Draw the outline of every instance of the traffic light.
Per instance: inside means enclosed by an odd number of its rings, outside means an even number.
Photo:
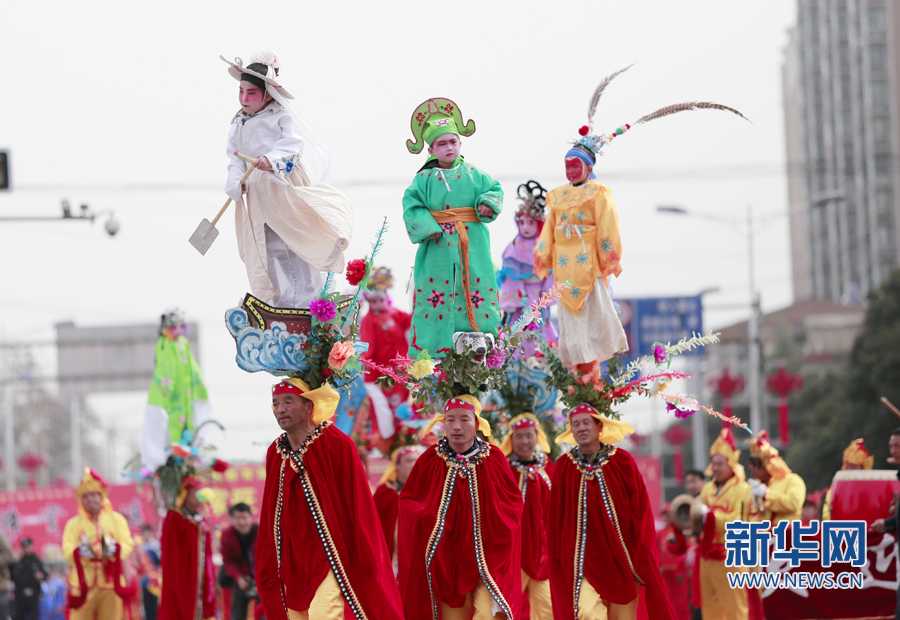
[[[9,152],[0,150],[0,190],[8,190],[10,186],[9,165]]]

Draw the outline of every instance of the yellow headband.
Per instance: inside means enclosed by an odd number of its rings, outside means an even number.
[[[284,380],[300,390],[302,393],[302,397],[312,402],[314,406],[312,417],[312,422],[317,425],[331,418],[335,415],[340,399],[339,393],[327,382],[315,390],[310,390],[309,385],[301,379],[295,378],[288,378]]]
[[[486,437],[491,437],[491,432],[490,425],[488,421],[480,417],[482,409],[481,403],[473,396],[466,394],[454,397],[467,403],[474,407],[477,424],[477,430],[481,431]],[[430,432],[434,425],[438,423],[444,423],[446,413],[442,412],[435,415],[434,417],[423,430],[423,434]]]
[[[606,445],[616,444],[628,435],[636,431],[630,424],[610,419],[603,416],[596,412],[589,415],[602,423],[602,427],[599,439],[600,443]],[[575,439],[571,429],[571,420],[567,424],[567,430],[558,436],[555,441],[559,444],[564,443],[578,445]]]
[[[874,464],[874,457],[866,449],[863,438],[853,440],[843,453],[843,465],[850,463],[862,466],[865,469],[872,469]]]
[[[499,447],[507,456],[512,453],[513,449],[512,442],[512,437],[516,423],[524,419],[529,419],[534,421],[537,426],[534,427],[537,433],[537,444],[545,453],[550,454],[550,448],[549,443],[537,417],[531,413],[523,413],[513,418],[509,423],[510,430],[502,442]]]

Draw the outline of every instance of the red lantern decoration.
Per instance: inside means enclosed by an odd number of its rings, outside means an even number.
[[[44,457],[31,451],[30,451],[18,459],[18,464],[20,468],[28,472],[29,478],[29,488],[36,488],[36,480],[35,478],[37,470],[46,465],[47,461]]]
[[[693,437],[689,428],[679,425],[672,425],[662,434],[665,440],[674,446],[673,460],[674,476],[679,485],[683,482],[684,474],[684,463],[682,445]]]
[[[743,376],[730,376],[728,367],[725,367],[721,376],[710,378],[709,385],[714,392],[719,394],[723,399],[723,405],[724,415],[729,418],[733,416],[733,409],[731,400],[733,395],[743,392],[745,388],[745,381]],[[723,421],[723,429],[728,423]]]
[[[779,435],[783,446],[789,445],[790,441],[789,414],[788,397],[790,393],[800,390],[803,386],[803,380],[802,376],[788,373],[783,365],[777,372],[767,376],[767,389],[778,396]]]

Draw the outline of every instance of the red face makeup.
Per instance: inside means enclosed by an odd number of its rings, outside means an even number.
[[[255,85],[245,81],[240,81],[239,102],[244,112],[250,115],[255,114],[263,108],[266,102],[266,96],[262,89]]]
[[[583,180],[586,175],[586,168],[583,161],[576,157],[570,157],[565,160],[566,179],[571,183],[575,184]]]

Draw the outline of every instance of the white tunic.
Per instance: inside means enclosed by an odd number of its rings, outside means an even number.
[[[229,132],[227,150],[230,160],[225,191],[236,203],[236,228],[239,251],[248,273],[252,294],[268,302],[287,297],[289,292],[279,290],[279,279],[273,272],[266,241],[266,228],[275,233],[287,247],[315,270],[341,272],[344,268],[344,252],[348,246],[352,231],[352,208],[347,198],[329,185],[310,186],[301,158],[305,144],[291,116],[277,102],[273,102],[253,117],[240,113],[234,118]],[[250,164],[233,155],[235,151],[254,158],[266,156],[274,171],[254,171],[246,181],[246,194],[241,193],[240,180]],[[309,282],[305,288],[314,288],[315,283]]]

